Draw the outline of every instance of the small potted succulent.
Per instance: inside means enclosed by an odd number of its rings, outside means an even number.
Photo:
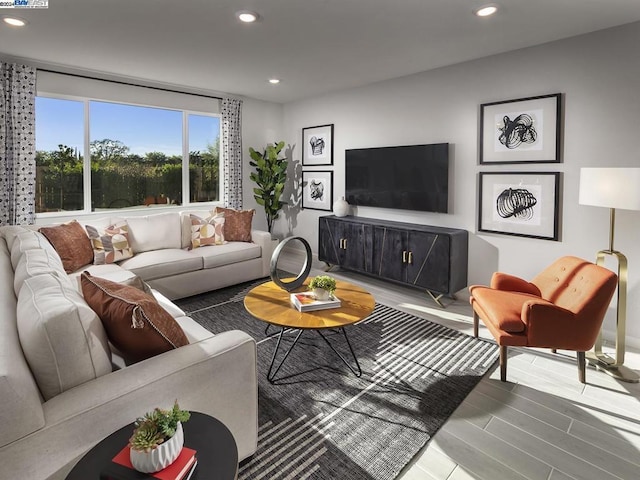
[[[175,461],[182,449],[184,442],[182,424],[190,419],[190,412],[181,410],[176,400],[172,409],[168,410],[157,408],[136,420],[134,433],[129,440],[131,463],[136,470],[145,473],[152,473],[162,470]]]
[[[336,280],[329,276],[325,275],[321,275],[313,278],[309,284],[309,289],[313,291],[314,297],[318,300],[324,301],[325,300],[329,300],[333,295],[336,289]]]

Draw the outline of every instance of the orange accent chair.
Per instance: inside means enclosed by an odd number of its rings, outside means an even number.
[[[606,312],[617,285],[617,276],[610,270],[576,257],[566,256],[557,260],[539,274],[530,282],[505,273],[497,272],[493,274],[490,286],[469,286],[474,316],[474,336],[478,337],[478,325],[481,318],[500,347],[500,371],[501,381],[506,381],[507,346],[520,346],[570,350],[576,351],[580,382],[585,383],[585,352],[592,348],[598,335]]]

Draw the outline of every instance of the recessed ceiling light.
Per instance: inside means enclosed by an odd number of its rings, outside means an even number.
[[[492,15],[496,13],[498,9],[498,6],[494,4],[490,4],[481,7],[474,11],[474,12],[477,16],[484,17]]]
[[[269,83],[276,85],[274,84],[278,84],[280,83],[280,79],[276,78],[271,78],[270,80],[269,78]]]
[[[237,18],[241,21],[245,23],[252,23],[258,20],[259,16],[254,12],[243,10],[237,12],[236,13]]]
[[[25,26],[28,22],[25,20],[19,17],[6,16],[2,16],[2,20],[6,23],[12,26],[15,26],[20,27]]]

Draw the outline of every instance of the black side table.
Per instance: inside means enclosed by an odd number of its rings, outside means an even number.
[[[190,480],[236,480],[238,471],[238,456],[237,447],[232,434],[222,422],[208,415],[192,411],[190,420],[183,424],[185,440],[184,445],[197,451],[196,456],[198,464]],[[99,479],[101,471],[128,442],[135,425],[131,423],[110,435],[95,446],[83,456],[66,478],[66,480],[86,480]],[[145,474],[141,474],[141,478],[145,478]]]

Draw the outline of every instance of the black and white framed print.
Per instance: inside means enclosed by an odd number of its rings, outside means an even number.
[[[483,104],[481,106],[480,143],[480,164],[554,163],[560,161],[561,145],[561,93],[548,95]]]
[[[333,184],[333,171],[302,171],[302,178],[303,191],[302,198],[302,209],[310,209],[331,211],[333,202],[332,198]]]
[[[329,124],[313,127],[303,128],[303,139],[302,162],[303,166],[317,166],[333,165],[333,142],[334,124]]]
[[[478,231],[511,235],[558,241],[559,232],[559,206],[560,172],[512,172],[496,173],[480,172],[479,183],[479,218]]]

